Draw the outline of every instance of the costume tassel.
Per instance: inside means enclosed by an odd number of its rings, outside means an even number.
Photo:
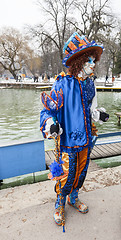
[[[42,99],[42,103],[44,104],[45,108],[53,112],[54,113],[63,106],[63,96],[62,89],[59,90],[61,91],[56,94],[54,91],[53,94],[55,94],[55,100],[54,100],[45,92],[44,91],[41,95]],[[52,175],[52,179],[53,179],[60,176],[64,174],[62,166],[63,163],[61,159],[60,158],[60,144],[59,146],[60,140],[60,136],[58,136],[54,138],[55,142],[55,161],[50,166],[50,170]],[[62,220],[63,232],[65,232],[65,227],[64,229],[65,221],[64,210],[63,199],[61,186],[61,182],[58,180],[59,181],[60,195],[61,208]],[[55,118],[57,117],[53,117],[54,124],[56,124],[57,119]],[[51,93],[52,95],[52,90]]]
[[[63,226],[63,232],[65,232],[65,226]]]
[[[65,223],[65,219],[64,210],[64,206],[62,192],[61,185],[61,181],[59,181],[60,193],[60,199],[61,209],[60,213],[62,217],[62,220],[63,232],[65,232],[65,226],[64,228]]]

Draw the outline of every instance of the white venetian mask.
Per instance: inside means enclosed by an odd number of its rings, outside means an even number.
[[[89,61],[84,63],[86,64],[83,65],[83,70],[84,74],[89,75],[94,71],[95,63],[94,62],[95,58],[92,56],[87,58],[89,58]]]

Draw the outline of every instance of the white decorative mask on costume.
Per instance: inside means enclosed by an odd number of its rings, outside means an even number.
[[[91,56],[92,57],[88,57],[89,59],[90,60],[83,65],[83,70],[85,74],[89,75],[94,71],[95,63],[94,62],[95,58]]]
[[[78,76],[80,77],[80,76],[84,78],[84,79],[88,76],[94,71],[95,63],[94,64],[95,58],[92,56],[87,58],[89,58],[89,61],[84,63],[82,71],[80,72]]]

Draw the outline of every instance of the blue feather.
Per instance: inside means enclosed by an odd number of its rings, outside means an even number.
[[[62,164],[62,160],[61,163],[57,163],[54,159],[54,162],[49,166],[51,167],[49,167],[53,178],[56,177],[58,177],[62,175],[63,173],[63,169],[61,165]]]

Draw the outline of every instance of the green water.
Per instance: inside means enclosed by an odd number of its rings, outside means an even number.
[[[11,142],[19,140],[23,141],[27,139],[31,141],[38,139],[42,139],[42,134],[40,131],[39,120],[40,122],[40,112],[43,106],[40,100],[40,90],[13,89],[0,89],[0,144]],[[121,93],[109,92],[97,92],[98,102],[98,106],[106,108],[107,112],[110,114],[110,118],[108,122],[101,125],[97,123],[96,125],[99,133],[121,131],[121,126],[117,126],[117,117],[115,116],[115,112],[121,112]],[[50,149],[54,148],[54,144],[53,140],[45,140],[45,148]]]
[[[15,142],[19,140],[24,141],[29,139],[31,141],[41,139],[43,138],[42,134],[40,131],[40,111],[43,107],[43,106],[40,100],[40,91],[36,90],[16,89],[0,89],[0,140],[0,144],[7,143]],[[46,140],[45,143],[45,148],[48,149],[54,148],[54,144],[53,140]]]
[[[118,126],[118,119],[116,115],[114,114],[117,112],[121,112],[121,93],[119,92],[97,92],[97,96],[98,104],[99,107],[103,107],[105,108],[107,113],[109,113],[110,117],[109,120],[101,125],[98,123],[96,123],[97,129],[98,127],[98,132],[101,133],[112,132],[121,131],[121,126]]]

